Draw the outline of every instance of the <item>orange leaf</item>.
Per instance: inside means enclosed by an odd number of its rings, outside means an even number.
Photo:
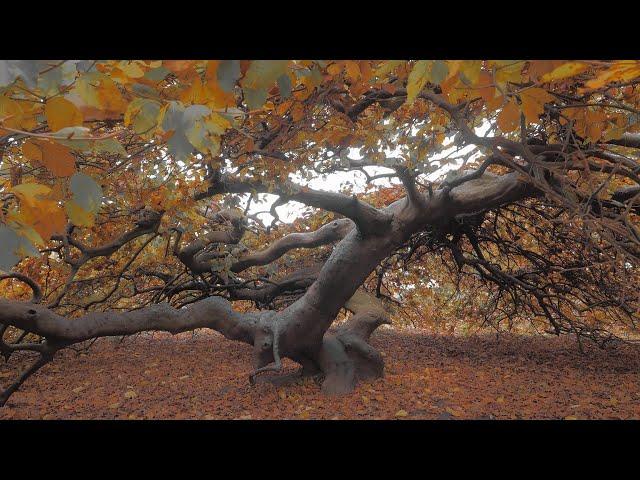
[[[542,88],[530,88],[520,93],[520,97],[522,102],[522,110],[528,123],[536,123],[539,119],[539,115],[544,112],[544,104],[553,100],[555,98]]]
[[[520,110],[513,100],[512,100],[503,108],[501,112],[498,116],[497,121],[498,126],[502,132],[510,132],[518,128],[520,121]]]
[[[24,143],[22,147],[23,153],[28,159],[38,162],[45,166],[51,173],[58,177],[67,177],[72,175],[75,171],[75,159],[69,148],[50,140],[35,140],[31,139]]]
[[[544,75],[540,79],[540,81],[545,82],[551,82],[565,79],[579,74],[583,72],[589,68],[588,64],[581,62],[568,62],[556,68],[552,71]]]
[[[56,97],[47,101],[45,108],[45,116],[50,129],[55,132],[66,127],[77,126],[81,126],[83,122],[83,117],[78,107],[68,100],[61,97]]]

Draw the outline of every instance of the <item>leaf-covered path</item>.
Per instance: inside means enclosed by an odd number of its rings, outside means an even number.
[[[297,385],[279,387],[261,383],[252,388],[246,380],[251,368],[251,352],[248,346],[228,341],[217,333],[141,336],[124,340],[104,339],[96,342],[87,355],[66,350],[28,381],[0,411],[0,419],[362,419],[571,419],[576,418],[619,419],[640,418],[640,351],[627,346],[619,346],[608,352],[589,346],[582,356],[571,339],[485,336],[481,337],[435,336],[420,332],[387,329],[376,333],[371,343],[387,357],[386,378],[358,386],[356,392],[346,397],[334,398],[323,396],[313,380],[306,380]],[[29,358],[16,355],[9,363],[0,362],[0,382],[5,386]]]

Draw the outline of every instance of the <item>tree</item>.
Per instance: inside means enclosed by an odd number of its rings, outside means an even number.
[[[38,360],[2,393],[1,404],[59,350],[106,336],[121,336],[156,330],[177,333],[205,327],[253,346],[255,365],[250,381],[263,372],[280,370],[285,356],[301,365],[300,374],[318,376],[326,393],[351,392],[359,380],[383,375],[383,357],[367,342],[374,329],[390,321],[390,309],[402,298],[423,299],[436,284],[452,283],[460,295],[473,293],[483,305],[478,311],[487,323],[521,318],[554,334],[568,333],[603,344],[635,333],[638,308],[640,150],[640,61],[174,61],[130,61],[4,61],[0,63],[0,226],[3,297],[0,302],[0,348],[6,360],[16,351],[35,351]],[[368,189],[354,194],[347,185],[339,192],[309,188],[306,181],[336,172],[367,178]],[[293,224],[281,223],[276,209],[292,201],[314,208]],[[252,207],[266,200],[266,194],[277,196],[269,210],[272,222]],[[336,327],[332,326],[345,307],[352,314]]]

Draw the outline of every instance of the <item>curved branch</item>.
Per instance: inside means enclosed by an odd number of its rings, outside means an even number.
[[[364,235],[381,235],[388,231],[391,221],[391,216],[354,196],[352,197],[339,193],[316,190],[287,182],[280,186],[268,186],[259,181],[251,180],[241,180],[224,176],[212,178],[212,184],[206,191],[197,193],[194,197],[197,201],[216,194],[225,193],[248,193],[252,192],[269,193],[281,196],[285,201],[296,201],[306,205],[337,213],[349,218],[355,222],[360,232]]]
[[[246,255],[241,258],[231,266],[231,271],[238,273],[253,266],[265,265],[270,263],[279,258],[287,252],[293,249],[300,248],[313,248],[333,242],[342,239],[354,226],[353,222],[346,218],[333,221],[312,232],[298,233],[292,233],[278,240],[264,250]]]
[[[41,287],[32,279],[26,275],[16,272],[10,272],[12,273],[0,275],[0,281],[5,279],[14,278],[19,280],[27,284],[31,288],[33,293],[31,303],[39,303],[43,296]]]

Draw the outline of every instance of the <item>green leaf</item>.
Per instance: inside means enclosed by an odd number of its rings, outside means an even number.
[[[281,98],[285,99],[291,96],[292,88],[291,79],[287,74],[283,74],[278,78],[277,82],[281,97]]]
[[[244,88],[243,91],[244,95],[244,99],[248,107],[253,110],[261,109],[264,105],[266,101],[268,94],[266,89],[253,90],[253,89]]]
[[[242,86],[246,89],[258,90],[270,88],[282,74],[286,73],[286,69],[289,62],[288,60],[254,60],[251,63],[242,81]]]
[[[448,66],[446,62],[441,60],[437,60],[432,64],[430,75],[430,79],[431,83],[438,84],[442,83],[447,77],[449,72]]]
[[[134,131],[137,135],[149,133],[157,124],[159,115],[161,108],[161,104],[154,100],[142,98],[139,98],[130,103],[125,114],[125,124],[132,123]]]
[[[0,245],[3,245],[0,249],[0,270],[9,271],[17,264],[20,259],[15,253],[20,244],[20,237],[11,229],[3,225],[0,228]]]
[[[119,141],[114,138],[108,138],[104,139],[93,141],[92,151],[99,153],[108,153],[117,154],[125,156],[127,155],[127,152]]]
[[[75,202],[86,211],[95,212],[99,209],[102,201],[103,195],[101,187],[88,175],[78,172],[71,177],[70,188]]]
[[[37,80],[37,89],[46,96],[50,97],[58,94],[63,86],[71,85],[75,81],[76,73],[77,73],[76,64],[80,61],[74,60],[64,61],[63,64],[40,75]],[[56,61],[51,61],[52,64],[59,63]]]
[[[220,62],[217,71],[217,78],[218,84],[223,91],[228,92],[232,92],[237,80],[239,79],[241,73],[240,66],[240,62],[237,60],[225,60]]]
[[[145,73],[144,77],[154,82],[159,82],[163,80],[170,72],[165,66],[161,66],[156,68],[149,70]]]
[[[162,127],[166,131],[173,131],[173,135],[169,139],[167,143],[168,148],[171,155],[178,160],[184,160],[193,153],[194,147],[203,152],[214,147],[209,141],[206,136],[207,131],[201,124],[201,120],[210,114],[211,110],[207,107],[203,105],[192,105],[185,109],[182,105],[177,102],[172,102],[166,112],[164,116]]]
[[[17,78],[21,78],[29,88],[35,88],[41,62],[37,60],[0,60],[0,88],[13,83]]]
[[[88,106],[99,108],[101,109],[102,107],[100,100],[98,97],[98,92],[95,86],[100,84],[106,77],[105,75],[99,72],[90,72],[79,76],[72,91],[78,95]]]
[[[410,104],[413,103],[428,81],[432,62],[428,60],[419,60],[414,66],[408,77],[407,92],[407,98],[406,102]]]

